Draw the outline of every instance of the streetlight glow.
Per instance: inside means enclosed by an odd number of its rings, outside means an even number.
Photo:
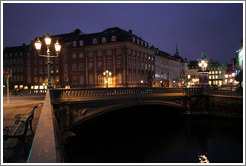
[[[58,41],[58,40],[57,38],[57,42],[54,44],[56,52],[60,52],[61,48],[61,46]]]
[[[40,52],[42,43],[37,36],[37,40],[34,44],[39,56],[47,58],[47,69],[48,73],[47,71],[48,83],[48,89],[52,88],[51,84],[50,71],[50,65],[51,63],[50,58],[54,57],[58,57],[59,53],[61,50],[61,46],[58,41],[58,38],[55,44],[54,45],[55,50],[57,55],[56,56],[52,56],[50,50],[51,39],[48,34],[47,35],[44,39],[47,47],[46,55],[41,55]]]
[[[103,74],[106,78],[105,82],[106,84],[106,88],[108,88],[108,84],[109,80],[108,82],[108,76],[109,78],[112,74],[113,73],[107,70],[104,72],[103,73]]]
[[[41,50],[41,46],[42,44],[38,37],[37,36],[37,41],[35,43],[35,47],[37,51],[40,51]]]
[[[51,43],[51,39],[47,33],[47,36],[45,38],[45,42],[48,47]]]

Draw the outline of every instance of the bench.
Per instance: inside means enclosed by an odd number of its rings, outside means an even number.
[[[34,135],[34,133],[32,129],[32,122],[34,115],[34,113],[35,109],[39,106],[35,106],[30,113],[26,114],[18,114],[15,116],[16,120],[14,125],[10,127],[5,127],[3,130],[3,140],[6,141],[10,138],[15,138],[22,139],[23,141],[24,150],[26,151],[25,144],[25,140],[29,125],[32,135]]]

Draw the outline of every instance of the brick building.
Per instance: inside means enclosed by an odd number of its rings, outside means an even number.
[[[51,36],[53,44],[57,38],[62,46],[61,52],[57,58],[52,58],[51,71],[51,84],[56,88],[69,86],[73,88],[86,87],[105,87],[106,76],[105,78],[102,73],[108,70],[113,73],[108,79],[108,86],[111,87],[134,86],[151,86],[154,78],[155,64],[155,50],[153,46],[151,47],[148,42],[133,34],[131,30],[126,31],[116,27],[114,28],[110,28],[98,33],[86,34],[83,33],[78,29],[70,33]],[[4,48],[4,69],[13,69],[13,76],[11,82],[12,88],[14,85],[37,89],[45,89],[47,84],[47,69],[46,58],[38,56],[34,46],[35,39],[30,45],[26,46]],[[41,53],[46,53],[45,46],[42,46]],[[11,59],[22,59],[20,63],[13,63],[17,61]],[[18,66],[23,67],[19,69],[14,68]],[[39,39],[43,42],[43,37]]]

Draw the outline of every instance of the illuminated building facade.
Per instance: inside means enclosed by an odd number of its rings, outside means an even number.
[[[217,61],[213,61],[211,59],[208,63],[209,76],[207,77],[209,77],[209,81],[208,82],[209,86],[216,87],[220,87],[225,84],[224,79],[225,81],[225,73],[224,66]]]
[[[187,86],[190,87],[195,87],[199,85],[199,81],[198,66],[199,68],[198,63],[198,61],[196,60],[192,61],[189,61],[188,69],[187,82]]]
[[[180,87],[185,86],[187,73],[188,73],[188,65],[186,60],[179,56],[179,53],[177,48],[176,47],[176,52],[174,56],[171,56],[170,54],[160,50],[157,50],[156,54],[155,65],[155,86],[160,87]]]
[[[241,40],[240,47],[238,51],[237,50],[236,59],[236,80],[237,80],[240,87],[244,86],[243,85],[243,61],[245,54],[244,56],[245,51],[244,53],[243,42],[243,40]]]
[[[51,83],[54,88],[65,87],[79,88],[80,87],[106,87],[106,80],[109,87],[136,86],[152,86],[154,78],[155,64],[155,48],[141,38],[133,34],[131,30],[126,31],[116,27],[114,28],[110,28],[98,33],[88,34],[84,34],[78,28],[73,32],[65,34],[51,36],[53,42],[55,42],[57,38],[62,46],[60,56],[56,58],[51,58]],[[34,41],[28,46],[17,47],[19,50],[14,47],[4,48],[4,68],[8,68],[13,70],[13,76],[11,82],[12,85],[21,85],[29,87],[27,88],[45,89],[47,81],[47,69],[46,58],[38,56],[34,46]],[[106,79],[103,74],[107,69],[113,74]],[[11,59],[23,59],[17,61]],[[45,52],[44,48],[42,51]]]

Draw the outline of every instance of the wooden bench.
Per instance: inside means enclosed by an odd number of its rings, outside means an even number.
[[[5,127],[3,130],[3,140],[6,141],[10,138],[15,138],[22,139],[23,141],[24,150],[26,151],[25,144],[25,140],[29,125],[32,135],[34,135],[34,133],[32,129],[32,122],[34,115],[34,113],[35,109],[39,106],[35,106],[30,113],[26,114],[18,114],[15,116],[16,120],[15,124],[13,126],[9,127]],[[23,119],[24,118],[26,119]]]

